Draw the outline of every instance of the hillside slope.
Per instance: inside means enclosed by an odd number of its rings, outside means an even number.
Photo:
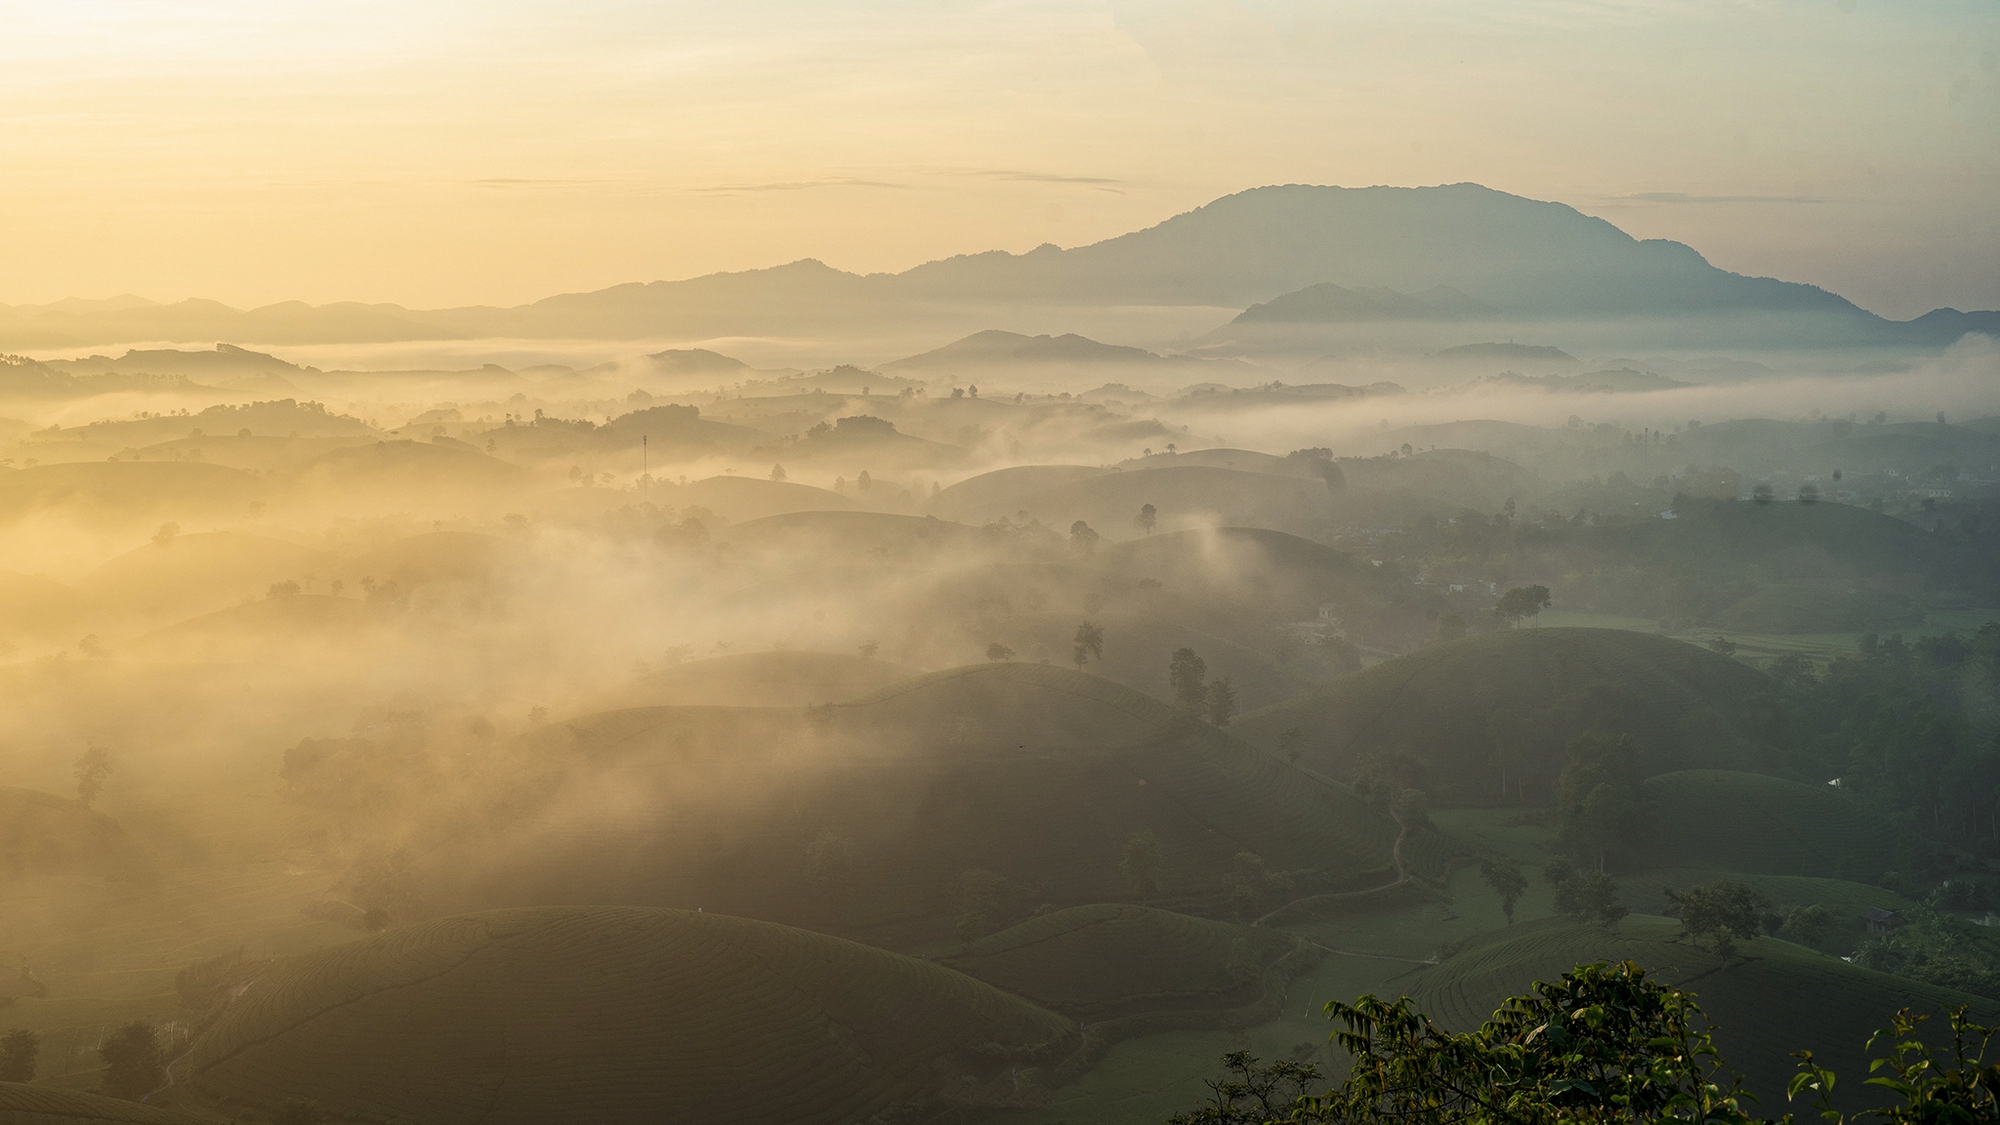
[[[1060,1061],[1077,1039],[1068,1021],[943,967],[806,931],[710,914],[607,907],[507,911],[444,919],[297,958],[263,977],[192,1046],[183,1071],[192,1094],[222,1105],[268,1110],[292,1097],[309,1097],[337,1115],[422,1121],[434,1125],[658,1120],[664,1106],[676,1122],[791,1125],[863,1121],[889,1107],[1017,1100],[1008,1069]]]
[[[1499,797],[1502,770],[1489,724],[1496,711],[1517,716],[1534,735],[1509,768],[1509,791],[1534,801],[1546,799],[1563,764],[1568,738],[1603,719],[1632,736],[1643,774],[1699,767],[1739,766],[1760,760],[1750,704],[1764,688],[1763,673],[1691,645],[1649,634],[1603,629],[1523,628],[1441,644],[1379,664],[1288,701],[1244,715],[1236,726],[1244,737],[1274,747],[1283,732],[1296,729],[1304,764],[1335,777],[1349,777],[1364,759],[1401,757],[1424,773],[1418,786],[1443,802],[1485,801]]]

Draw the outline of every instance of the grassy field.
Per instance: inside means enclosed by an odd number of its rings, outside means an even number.
[[[1557,919],[1525,923],[1487,935],[1435,968],[1422,971],[1411,982],[1420,1007],[1445,1027],[1462,1030],[1481,1024],[1507,996],[1523,993],[1536,980],[1550,980],[1579,963],[1632,960],[1647,968],[1658,979],[1692,991],[1717,1027],[1717,1041],[1729,1064],[1744,1075],[1768,1114],[1783,1111],[1785,1082],[1794,1069],[1789,1053],[1807,1047],[1844,1078],[1836,1089],[1857,1104],[1867,1104],[1863,1047],[1871,1033],[1904,1005],[1934,1014],[1962,1004],[1971,1004],[1976,1018],[1989,1022],[2000,1016],[1999,1003],[1852,966],[1836,958],[1768,937],[1745,943],[1728,963],[1679,936],[1678,921],[1633,914],[1612,930]]]
[[[1646,772],[1740,763],[1755,756],[1757,747],[1744,731],[1745,707],[1766,681],[1758,671],[1691,645],[1630,631],[1598,629],[1524,628],[1438,645],[1367,668],[1280,704],[1243,715],[1236,729],[1259,745],[1274,746],[1286,730],[1301,731],[1305,764],[1332,776],[1348,776],[1365,756],[1403,755],[1425,767],[1420,785],[1439,803],[1496,800],[1501,782],[1486,721],[1498,709],[1510,709],[1542,726],[1526,759],[1513,766],[1509,792],[1540,801],[1550,794],[1570,733],[1608,715],[1631,734]]]
[[[179,1099],[194,1104],[267,1109],[289,1097],[310,1096],[336,1114],[431,1123],[604,1121],[647,1116],[671,1105],[675,1121],[798,1124],[858,1121],[902,1103],[1034,1104],[1048,1095],[1021,1072],[1058,1063],[1080,1040],[1071,1022],[949,969],[807,931],[708,914],[607,907],[507,911],[439,920],[295,960],[257,981],[194,1046],[177,1070]]]
[[[853,700],[908,677],[912,670],[889,662],[843,653],[773,651],[729,655],[679,664],[637,678],[606,693],[587,707],[587,711],[664,706],[801,706]]]
[[[1648,817],[1646,853],[1649,866],[1680,866],[1767,874],[1859,879],[1877,876],[1892,864],[1896,834],[1887,822],[1836,788],[1755,774],[1708,770],[1690,770],[1649,777],[1642,788]]]

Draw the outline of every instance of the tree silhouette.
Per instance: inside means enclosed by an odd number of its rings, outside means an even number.
[[[0,1081],[23,1083],[32,1082],[36,1076],[40,1037],[35,1031],[16,1029],[0,1038]]]
[[[988,645],[985,652],[986,658],[989,662],[1003,662],[1012,660],[1016,654],[1014,650],[1007,646],[998,642],[993,642]]]
[[[163,1067],[163,1052],[154,1027],[142,1021],[135,1021],[119,1028],[103,1041],[97,1052],[104,1065],[103,1089],[110,1096],[130,1100],[140,1099],[165,1084],[166,1076]]]
[[[1219,727],[1226,726],[1237,710],[1237,697],[1227,677],[1219,677],[1207,686],[1205,702],[1207,716],[1210,722]]]
[[[1521,894],[1526,890],[1528,883],[1517,862],[1509,857],[1494,857],[1483,860],[1480,866],[1481,876],[1499,895],[1503,912],[1509,926],[1514,920],[1515,907]]]
[[[1145,533],[1149,535],[1155,530],[1157,523],[1157,510],[1153,504],[1148,503],[1143,505],[1135,518],[1136,525]]]
[[[1176,701],[1185,709],[1191,712],[1197,712],[1203,707],[1207,695],[1205,662],[1190,648],[1185,647],[1175,651],[1170,659],[1169,674],[1171,689]]]
[[[1084,667],[1087,658],[1092,656],[1102,660],[1104,633],[1101,627],[1093,623],[1086,621],[1079,624],[1072,638],[1074,649],[1073,657],[1078,668]]]
[[[1774,491],[1768,483],[1759,483],[1752,489],[1752,496],[1753,502],[1759,505],[1767,505],[1773,502],[1774,496]]]
[[[1073,552],[1086,555],[1094,552],[1100,539],[1100,535],[1083,520],[1077,520],[1072,525],[1070,532],[1070,542]]]
[[[1496,604],[1495,615],[1512,625],[1524,617],[1536,617],[1543,608],[1547,608],[1551,603],[1551,593],[1548,587],[1541,585],[1514,587],[1507,590]]]
[[[91,805],[101,790],[104,780],[114,771],[108,752],[92,744],[78,760],[74,772],[77,789],[77,801],[86,807]]]
[[[781,464],[774,464],[769,475],[769,479],[774,482],[783,482],[787,480],[787,475],[785,470]]]
[[[1764,928],[1771,908],[1767,898],[1750,886],[1728,879],[1722,879],[1711,885],[1691,887],[1686,893],[1665,888],[1665,894],[1687,935],[1698,940],[1710,939],[1716,952],[1725,958],[1734,951],[1734,940],[1751,940]]]
[[[1159,893],[1159,840],[1151,830],[1142,830],[1133,834],[1123,846],[1119,870],[1142,903]]]

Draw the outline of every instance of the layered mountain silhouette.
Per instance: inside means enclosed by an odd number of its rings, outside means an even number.
[[[1610,223],[1558,203],[1532,200],[1469,183],[1419,188],[1278,185],[1236,193],[1141,231],[1069,250],[1046,244],[1022,255],[996,251],[942,259],[896,274],[853,275],[811,259],[765,269],[559,295],[516,308],[471,307],[418,311],[392,305],[283,303],[242,312],[207,300],[137,306],[125,300],[0,309],[0,347],[86,346],[132,340],[244,340],[280,344],[501,336],[620,338],[773,335],[851,327],[858,322],[940,326],[962,322],[968,306],[1173,306],[1248,310],[1244,326],[1445,318],[1521,321],[1630,318],[1768,318],[1786,339],[1940,345],[1971,331],[2000,332],[2000,313],[1940,309],[1909,322],[1890,322],[1816,286],[1724,272],[1681,242],[1634,239]]]

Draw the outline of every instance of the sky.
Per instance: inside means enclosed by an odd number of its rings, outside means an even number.
[[[2000,0],[1441,0],[1112,0],[1108,2],[544,0],[0,0],[0,304],[136,293],[161,301],[200,296],[243,307],[288,300],[394,302],[414,307],[521,303],[554,293],[815,258],[855,272],[893,271],[955,253],[1082,244],[1153,224],[1221,195],[1269,183],[1418,185],[1467,181],[1578,207],[1636,235],[1684,240],[1726,269],[1818,284],[1896,318],[1938,307],[2000,307]]]

